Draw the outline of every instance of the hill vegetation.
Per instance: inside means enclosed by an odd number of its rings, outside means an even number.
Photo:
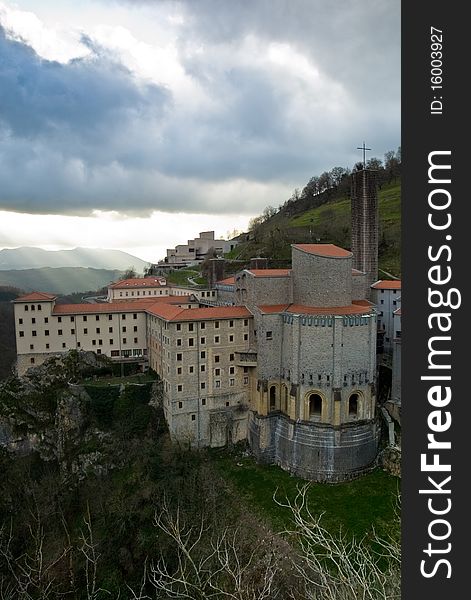
[[[278,208],[267,207],[261,215],[252,220],[244,241],[226,256],[230,259],[247,260],[255,256],[262,256],[271,259],[274,265],[288,264],[291,256],[290,245],[294,243],[332,243],[348,249],[351,249],[351,229],[350,170],[337,167],[330,172],[312,178],[301,191],[295,190],[291,198]],[[384,164],[377,159],[371,159],[366,166],[377,171],[380,228],[379,237],[379,268],[384,272],[379,274],[387,277],[387,273],[396,276],[401,275],[401,205],[400,150],[386,154]]]

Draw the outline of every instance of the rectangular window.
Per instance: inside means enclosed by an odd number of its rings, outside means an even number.
[[[230,328],[234,327],[234,321],[232,320],[229,321],[229,326]]]
[[[99,321],[99,315],[95,315],[96,321]]]
[[[229,383],[231,387],[235,385],[235,379],[233,378],[232,377],[229,381]]]
[[[33,357],[30,359],[30,363],[33,364],[35,363],[35,359]]]
[[[109,333],[113,333],[113,327],[109,327]]]
[[[182,353],[177,353],[176,356],[176,360],[178,361],[182,361]]]
[[[122,314],[122,320],[126,320],[126,314]]]
[[[35,337],[37,336],[37,333],[34,329],[32,332],[32,336]]]
[[[62,344],[62,348],[66,348],[66,345],[64,341]]]
[[[180,400],[180,402],[178,402],[178,408],[181,409],[183,408],[183,404]]]
[[[25,305],[24,308],[25,311],[28,311],[29,309],[28,305]]]
[[[194,330],[194,325],[193,323],[189,323],[188,326],[188,330],[189,332],[193,332]]]
[[[92,340],[92,345],[95,346],[96,346],[96,340]]]
[[[74,322],[74,316],[71,316],[70,319],[71,322]]]
[[[60,328],[58,331],[58,335],[60,336],[64,333],[63,332]]]
[[[123,344],[127,344],[127,338],[123,338]]]
[[[62,322],[62,318],[60,317],[58,317],[58,322],[61,323]]]
[[[193,347],[194,345],[194,338],[189,338],[188,343],[189,343],[189,347]]]
[[[35,305],[31,305],[31,310],[34,311],[35,311]]]
[[[34,324],[36,323],[36,319],[34,318],[33,317],[31,321],[33,325]]]
[[[135,312],[133,315],[133,319],[136,320],[137,319],[137,315]]]
[[[19,331],[19,337],[24,337],[24,331]]]
[[[98,326],[96,329],[96,333],[99,334],[100,333],[100,329]]]
[[[200,340],[201,345],[204,345],[205,343],[205,337],[202,337]]]
[[[30,350],[33,350],[34,349],[34,345],[32,344],[30,344]]]
[[[189,366],[189,374],[193,374],[194,371],[194,367],[193,366]]]
[[[181,331],[181,324],[179,323],[176,324],[176,329],[177,331]]]
[[[84,334],[87,335],[88,333],[88,329],[86,328],[84,328]]]
[[[232,343],[234,340],[234,335],[229,335],[229,343]]]
[[[232,362],[233,362],[235,357],[234,353],[231,353],[229,356],[229,361]]]
[[[138,329],[137,326],[134,326],[133,329],[134,332],[137,332]]]
[[[182,367],[177,367],[177,375],[181,375],[182,373]]]
[[[235,367],[230,367],[229,372],[230,374],[234,374],[235,372]]]
[[[215,386],[216,388],[220,388],[221,387],[221,383],[220,380],[215,380]]]
[[[248,373],[249,369],[249,368],[245,366],[244,368],[243,366],[243,369],[244,373]]]
[[[177,339],[177,346],[181,346],[182,344],[182,339]]]
[[[244,384],[248,384],[249,380],[248,376],[244,376],[243,381]]]
[[[23,319],[21,318],[19,318],[19,325],[22,325],[23,323]]]
[[[214,357],[214,361],[215,363],[219,363],[220,361],[220,357],[219,355],[215,355]]]
[[[205,370],[206,366],[204,364],[200,366],[200,370],[201,372],[205,372]]]
[[[119,350],[112,350],[111,352],[111,356],[114,357],[118,357],[119,355]]]
[[[205,322],[201,322],[200,327],[201,330],[204,330],[205,328]]]
[[[244,319],[244,326],[248,326],[248,319]]]
[[[220,368],[216,368],[215,371],[215,376],[220,376],[221,371]]]
[[[110,313],[108,316],[108,320],[112,320],[112,316]]]
[[[137,344],[138,342],[138,338],[134,338],[134,343]]]
[[[114,340],[113,339],[109,339],[109,345],[113,345],[114,344]]]
[[[206,399],[204,398],[202,398],[201,401],[202,406],[205,406],[206,404]]]
[[[85,323],[87,320],[87,316],[83,316],[82,318]]]
[[[201,382],[200,387],[201,389],[205,389],[206,387],[206,386],[205,382]]]
[[[42,310],[42,305],[38,304],[40,305],[37,305],[37,310],[40,311]]]
[[[215,329],[219,329],[220,325],[219,321],[215,321],[215,325],[214,323]]]
[[[44,323],[46,323],[47,325],[48,321],[48,317],[45,317],[44,319]]]
[[[126,326],[122,326],[122,331],[123,333],[126,332]]]
[[[46,349],[49,349],[50,347],[49,343],[46,343]],[[77,344],[80,346],[80,343]]]
[[[191,420],[194,421],[195,421],[196,417],[196,415],[194,414],[191,415]]]
[[[206,353],[205,351],[201,351],[200,356],[201,359],[205,359],[206,357]]]
[[[220,344],[220,336],[215,336],[214,339],[214,343],[218,344],[219,342]]]
[[[44,334],[45,332],[45,336],[49,336],[49,330],[45,330]]]
[[[272,331],[267,331],[266,333],[266,337],[267,341],[269,338],[271,341],[272,337]]]
[[[71,335],[75,335],[75,329],[71,329]]]
[[[182,384],[178,384],[177,386],[177,390],[178,392],[182,392],[183,390],[183,386]]]
[[[244,341],[247,341],[248,339],[248,334],[244,334]]]

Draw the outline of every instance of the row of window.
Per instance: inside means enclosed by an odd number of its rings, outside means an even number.
[[[147,293],[148,296],[157,295],[163,295],[163,290],[158,290],[159,294],[157,294],[157,290],[148,290]],[[126,297],[135,295],[134,291],[129,292],[127,291],[124,293]],[[142,296],[146,296],[146,290],[142,290]],[[119,297],[123,297],[123,293],[121,290],[119,293]],[[137,296],[140,296],[140,290],[137,290],[136,293]]]
[[[103,345],[103,341],[102,339],[94,340],[96,339],[92,340],[92,346],[96,346],[98,341],[98,345],[101,346]],[[50,344],[46,342],[45,346],[46,350],[50,349]],[[123,345],[127,344],[127,338],[123,338],[122,341]],[[109,339],[109,345],[114,345],[114,341],[113,339]],[[134,338],[133,341],[134,345],[138,343],[138,338]],[[64,349],[67,347],[65,342],[62,342],[62,348]],[[30,350],[34,350],[34,344],[30,344]],[[81,348],[81,343],[77,341],[77,347]]]
[[[213,388],[218,389],[216,388],[221,388],[221,380],[215,380],[213,386]],[[177,387],[177,392],[182,393],[184,390],[184,384],[178,384]],[[229,378],[229,386],[234,388],[235,384],[235,378]],[[207,389],[206,382],[200,382],[200,389],[203,390]],[[248,376],[244,376],[243,380],[243,384],[246,385],[249,383],[249,378]]]
[[[50,330],[44,330],[44,336],[50,336]],[[122,332],[125,333],[127,332],[127,327],[122,325]],[[88,328],[83,328],[83,334],[86,335],[88,334]],[[37,336],[37,331],[32,329],[32,336],[35,337]],[[24,331],[20,330],[19,333],[19,337],[24,337]],[[133,325],[133,332],[138,332],[138,327]],[[98,326],[95,330],[97,334],[101,333],[101,330]],[[63,329],[58,329],[58,335],[63,335]],[[113,327],[109,327],[108,330],[109,333],[113,333]],[[75,335],[75,329],[71,329],[70,332],[71,335]]]
[[[189,333],[195,331],[195,323],[187,323]],[[213,321],[214,329],[220,329],[221,321]],[[183,323],[176,323],[176,331],[182,331]],[[235,324],[235,320],[228,320],[228,327],[233,328]],[[206,329],[206,322],[202,321],[200,324],[200,330]],[[248,319],[244,319],[244,327],[248,326]],[[208,324],[210,323],[212,322],[208,322]]]
[[[188,347],[195,347],[195,338],[188,338]],[[221,336],[217,335],[219,336],[214,336],[214,343],[217,344],[221,343]],[[234,343],[234,335],[231,333],[228,337],[228,343]],[[206,345],[206,337],[200,337],[200,345]],[[176,341],[176,346],[182,346],[183,341],[180,337]],[[248,334],[244,334],[244,341],[248,341]]]

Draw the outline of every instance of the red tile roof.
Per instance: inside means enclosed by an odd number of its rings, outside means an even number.
[[[148,277],[144,278],[132,278],[118,281],[108,286],[113,289],[118,289],[123,288],[128,289],[132,288],[153,287],[161,287],[166,285],[166,281],[165,278],[159,277]]]
[[[340,258],[344,258],[351,257],[352,253],[349,251],[332,244],[294,244],[293,247],[301,250],[305,252],[319,256],[325,257]]]
[[[291,274],[291,269],[248,269],[246,270],[255,277],[287,277]]]
[[[235,276],[232,276],[216,282],[216,284],[227,285],[235,285]]]
[[[53,301],[57,296],[51,294],[40,292],[34,292],[30,293],[15,299],[14,302],[24,302],[49,301]]]
[[[248,309],[243,306],[228,306],[201,308],[194,308],[190,309],[186,308],[182,309],[175,307],[162,305],[151,307],[147,312],[170,321],[177,321],[216,320],[243,318],[247,318],[252,317],[252,313]]]
[[[372,287],[370,288],[377,289],[401,290],[401,280],[380,280],[370,286]]]
[[[371,312],[371,304],[366,305],[358,303],[347,306],[335,307],[315,307],[303,305],[290,304],[276,305],[262,305],[258,306],[262,313],[268,314],[271,313],[281,313],[286,312],[292,314],[332,315],[342,315],[367,314]]]

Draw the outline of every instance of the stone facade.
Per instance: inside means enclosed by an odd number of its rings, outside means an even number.
[[[378,278],[378,249],[379,221],[376,171],[366,169],[362,169],[352,173],[351,210],[352,250],[354,258],[353,268],[366,273],[367,285],[367,290],[369,294],[369,288]]]

